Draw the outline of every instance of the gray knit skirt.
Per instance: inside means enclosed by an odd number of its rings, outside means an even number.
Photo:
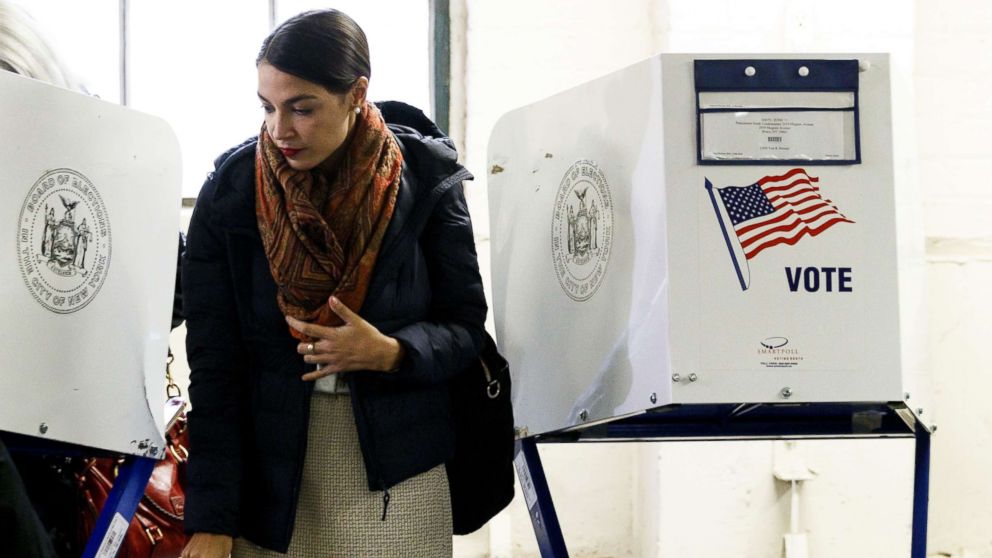
[[[315,392],[311,401],[309,437],[294,530],[288,552],[293,557],[390,558],[435,558],[452,556],[452,523],[449,491],[445,469],[441,465],[388,489],[390,498],[386,520],[382,521],[383,493],[369,490],[349,396]],[[240,537],[235,541],[232,558],[273,558],[285,555],[261,548]]]

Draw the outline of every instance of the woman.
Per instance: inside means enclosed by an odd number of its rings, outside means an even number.
[[[339,11],[306,12],[283,23],[264,41],[258,59],[258,95],[265,114],[260,136],[222,155],[200,193],[191,222],[183,272],[188,354],[191,370],[191,455],[186,507],[186,529],[192,536],[183,556],[266,556],[287,551],[292,556],[436,556],[451,555],[451,514],[444,462],[454,451],[446,381],[467,367],[480,352],[486,310],[470,221],[460,182],[472,177],[458,164],[452,143],[421,112],[401,103],[371,104],[365,100],[371,74],[365,35],[353,20]]]

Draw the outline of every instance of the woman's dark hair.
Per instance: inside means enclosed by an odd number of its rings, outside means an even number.
[[[346,93],[359,77],[371,78],[371,70],[367,40],[363,31],[353,19],[338,10],[329,9],[304,12],[289,19],[280,25],[264,41],[255,64],[266,62],[281,71],[320,85],[337,94]]]

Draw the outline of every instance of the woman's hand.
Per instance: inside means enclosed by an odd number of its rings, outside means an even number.
[[[311,343],[299,343],[298,352],[303,355],[306,362],[320,365],[319,369],[301,376],[304,381],[311,381],[330,374],[361,370],[369,370],[386,372],[395,370],[403,359],[404,351],[401,344],[395,339],[387,336],[348,308],[334,296],[328,299],[329,308],[343,320],[344,324],[336,327],[327,327],[301,321],[287,316],[286,320],[292,328],[315,340]]]
[[[228,558],[232,552],[233,546],[233,538],[227,535],[208,533],[194,533],[181,554],[181,558]]]

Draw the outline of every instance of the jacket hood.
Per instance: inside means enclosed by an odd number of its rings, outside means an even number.
[[[386,123],[400,142],[408,165],[415,170],[416,175],[425,181],[440,182],[448,177],[466,170],[458,162],[458,155],[453,142],[438,126],[419,109],[408,104],[396,101],[384,101],[375,103],[380,110]]]

